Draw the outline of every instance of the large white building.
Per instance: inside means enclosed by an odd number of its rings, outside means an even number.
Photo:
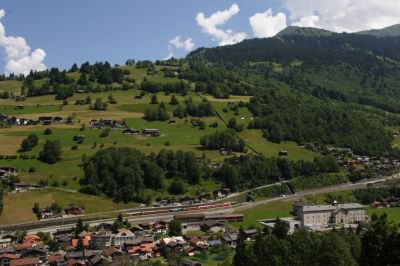
[[[365,208],[363,205],[356,203],[345,204],[319,205],[312,205],[298,202],[294,204],[294,209],[295,217],[280,218],[281,222],[287,225],[289,234],[293,233],[296,229],[303,228],[307,228],[316,231],[320,231],[331,230],[335,224],[345,224],[349,226],[366,220]],[[265,220],[260,220],[259,223],[271,229],[276,225],[276,219],[269,219]]]
[[[331,224],[353,224],[362,221],[366,220],[365,208],[363,205],[356,203],[351,203],[347,204],[343,204],[321,205],[314,205],[294,204],[294,210],[297,217],[301,222],[302,227],[308,227],[324,225]]]

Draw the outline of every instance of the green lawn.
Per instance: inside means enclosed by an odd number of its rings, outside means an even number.
[[[268,157],[273,157],[273,156],[277,157],[279,155],[279,151],[283,151],[283,150],[288,152],[288,159],[309,161],[314,159],[315,157],[319,155],[304,148],[300,147],[294,142],[283,142],[279,144],[273,143],[263,138],[261,130],[245,130],[238,135],[245,140],[247,144],[258,152]]]
[[[60,110],[60,105],[48,105],[28,106],[23,106],[20,108],[16,106],[8,105],[2,105],[4,106],[0,106],[0,113],[11,115],[31,114],[42,113],[49,113],[56,112]]]
[[[15,95],[19,95],[20,94],[20,90],[22,85],[22,81],[14,80],[8,80],[4,81],[1,81],[0,84],[0,92],[5,91],[11,92],[15,94]]]
[[[279,217],[287,217],[292,216],[291,212],[293,208],[293,201],[283,200],[281,201],[276,201],[254,207],[243,210],[237,211],[234,213],[243,214],[244,216],[244,222],[229,224],[235,228],[239,228],[241,225],[245,229],[252,227],[260,227],[258,221],[264,219],[273,219]]]
[[[385,213],[388,215],[389,220],[391,220],[395,222],[400,223],[400,209],[399,207],[395,208],[384,208],[378,209],[370,207],[368,208],[367,209],[367,214],[368,214],[370,218],[372,214],[375,213],[379,216]]]
[[[14,223],[20,223],[24,222],[35,221],[36,218],[32,211],[32,207],[35,202],[39,203],[40,207],[44,207],[49,206],[52,202],[57,202],[60,206],[64,208],[71,204],[73,204],[84,207],[87,214],[93,213],[110,211],[118,209],[137,207],[137,203],[124,204],[122,203],[116,203],[109,199],[103,197],[99,197],[76,193],[61,191],[48,188],[50,189],[44,189],[21,193],[14,193],[6,195],[3,199],[4,207],[3,213],[0,217],[0,224],[3,225]]]

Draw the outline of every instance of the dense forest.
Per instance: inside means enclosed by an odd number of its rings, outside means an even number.
[[[289,236],[287,226],[278,220],[274,229],[259,235],[254,243],[245,241],[245,235],[242,229],[240,232],[233,262],[233,266],[270,265],[361,265],[397,265],[400,260],[400,251],[399,247],[400,241],[399,225],[389,221],[386,215],[379,217],[373,214],[371,223],[366,230],[359,227],[356,232],[346,229],[340,229],[324,234],[315,233],[311,231],[303,230],[298,230]]]
[[[359,154],[369,154],[373,155],[385,153],[390,151],[393,137],[385,131],[381,122],[369,119],[363,114],[359,112],[355,112],[348,108],[328,102],[322,102],[288,89],[281,88],[280,90],[269,89],[265,89],[252,98],[248,106],[249,110],[257,117],[249,124],[249,128],[263,129],[265,137],[274,142],[278,143],[282,141],[289,140],[300,142],[315,142],[321,144],[331,144],[337,146],[350,148],[355,152]]]
[[[268,158],[261,156],[235,157],[226,161],[220,169],[212,170],[203,158],[196,158],[195,154],[190,152],[162,150],[156,155],[147,156],[134,148],[118,148],[112,147],[98,151],[93,157],[82,159],[85,176],[81,181],[83,186],[82,192],[97,195],[104,194],[117,200],[126,202],[144,199],[143,189],[147,188],[156,190],[167,189],[173,194],[183,194],[184,184],[196,185],[203,179],[213,178],[224,186],[235,190],[254,187],[281,180],[281,178],[289,179],[300,176],[307,177],[316,174],[338,172],[339,168],[334,158],[328,157],[317,158],[312,162],[295,162],[284,159]],[[169,188],[165,187],[166,179],[172,180]]]

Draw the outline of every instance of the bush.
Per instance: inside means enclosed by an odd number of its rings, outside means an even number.
[[[49,128],[47,128],[45,129],[43,134],[46,135],[51,135],[52,134],[52,130]]]
[[[105,128],[107,129],[104,129],[100,135],[101,138],[108,137],[111,130],[110,128]]]
[[[34,173],[36,171],[35,167],[30,167],[28,170],[29,173]]]
[[[171,185],[170,185],[168,190],[169,192],[170,193],[174,195],[180,195],[185,193],[185,189],[184,184],[181,180],[176,179],[172,181]]]
[[[75,145],[71,147],[71,150],[77,150],[78,148],[79,147]]]
[[[21,146],[21,151],[28,151],[30,150],[37,145],[39,140],[36,134],[30,134],[29,136],[22,141]]]
[[[42,150],[39,155],[39,160],[46,163],[53,164],[61,160],[62,150],[62,149],[61,145],[59,141],[55,141],[47,140]]]

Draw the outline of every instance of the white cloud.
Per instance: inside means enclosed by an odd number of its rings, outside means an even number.
[[[170,57],[175,57],[174,52],[174,50],[184,49],[187,53],[188,52],[192,51],[194,49],[195,45],[192,39],[193,38],[187,38],[186,40],[182,40],[180,35],[178,35],[173,38],[174,39],[169,40],[168,48],[168,52],[169,52],[166,58],[163,59],[166,60],[172,58]]]
[[[197,14],[196,19],[197,24],[201,27],[204,32],[210,35],[219,42],[219,45],[225,45],[237,43],[245,39],[248,35],[244,32],[239,32],[235,33],[234,31],[230,29],[224,30],[219,27],[223,25],[227,22],[234,16],[239,13],[240,10],[238,4],[233,4],[230,8],[222,11],[218,11],[207,17],[202,12]]]
[[[253,31],[255,37],[261,38],[265,38],[274,36],[283,29],[287,27],[286,16],[285,14],[280,12],[274,16],[271,8],[262,13],[257,13],[248,19]]]
[[[352,32],[371,29],[377,29],[400,23],[400,0],[285,0],[284,5],[288,12],[293,25],[308,26],[312,26],[326,29],[338,32]]]
[[[319,21],[319,17],[314,15],[311,16],[303,17],[299,21],[292,24],[293,26],[308,27],[317,27],[317,25]]]
[[[192,38],[187,38],[187,39],[182,41],[180,34],[169,41],[169,44],[173,46],[174,48],[179,49],[183,49],[186,51],[191,51],[195,47],[195,43],[194,45]]]
[[[4,55],[4,59],[6,62],[5,69],[5,73],[8,74],[12,73],[17,74],[28,74],[31,70],[35,70],[39,71],[47,69],[43,62],[46,56],[45,51],[41,49],[37,49],[31,53],[31,49],[23,37],[6,36],[5,26],[0,22],[0,47],[3,47],[5,52]],[[0,11],[0,19],[5,16],[5,12],[2,8]]]

